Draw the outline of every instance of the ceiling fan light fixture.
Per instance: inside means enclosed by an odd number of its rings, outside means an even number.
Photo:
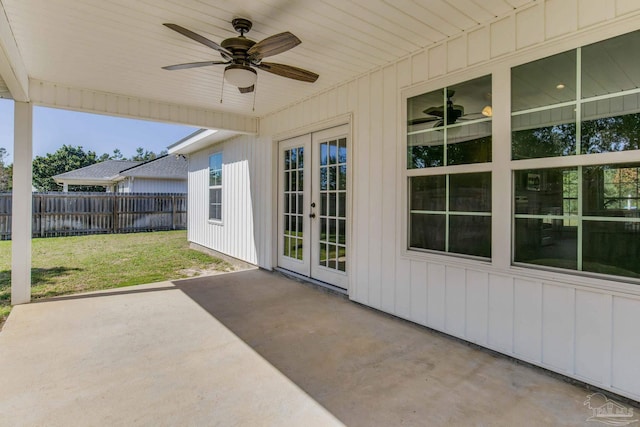
[[[487,117],[492,117],[492,108],[489,104],[482,109],[481,114]]]
[[[257,80],[257,74],[255,70],[248,66],[240,64],[231,64],[225,68],[224,79],[230,84],[235,86],[239,88],[246,88],[251,86],[255,84]]]

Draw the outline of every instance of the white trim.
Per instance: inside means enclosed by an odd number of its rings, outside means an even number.
[[[457,165],[439,166],[435,167],[419,168],[407,169],[405,164],[406,177],[442,175],[447,174],[458,174],[484,172],[491,172],[493,168],[492,166],[493,162],[485,162],[481,163],[474,163]]]
[[[573,155],[530,159],[514,160],[510,161],[510,166],[513,171],[532,169],[541,169],[565,167],[592,166],[614,164],[622,164],[640,162],[640,150],[624,151],[605,153]]]
[[[243,134],[256,134],[258,130],[258,119],[254,117],[227,112],[221,112],[187,105],[171,103],[90,89],[73,87],[58,83],[54,83],[30,78],[29,85],[29,93],[31,101],[36,105],[120,117],[157,121],[165,123],[172,123],[211,129],[218,129]]]
[[[285,131],[274,134],[272,137],[276,143],[299,136],[325,130],[347,124],[351,127],[353,116],[351,112],[333,117],[329,119]]]
[[[219,130],[207,129],[203,129],[200,131],[198,131],[190,136],[168,147],[168,154],[180,153],[183,151],[188,151],[190,147],[192,147],[206,138],[217,133]]]
[[[3,5],[0,1],[0,75],[10,92],[13,99],[19,102],[29,102],[29,76],[17,45]]]
[[[207,211],[206,216],[209,222],[217,224],[222,226],[224,219],[223,211],[225,204],[223,198],[225,193],[223,188],[225,180],[224,179],[224,156],[223,151],[217,151],[208,155],[207,180]],[[220,154],[221,164],[220,168],[221,180],[221,185],[210,185],[211,170],[211,158]],[[212,189],[220,189],[220,219],[215,218],[211,218],[211,202],[210,197]]]

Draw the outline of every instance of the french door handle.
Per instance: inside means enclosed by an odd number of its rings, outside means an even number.
[[[313,219],[314,218],[316,217],[316,214],[312,212],[312,213],[309,214],[309,217]]]

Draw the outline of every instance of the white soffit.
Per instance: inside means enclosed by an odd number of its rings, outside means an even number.
[[[12,99],[12,96],[6,84],[2,78],[0,76],[0,98],[7,99]]]
[[[81,0],[2,0],[3,6],[28,74],[30,78],[81,89],[87,89],[207,109],[256,116],[263,116],[372,69],[387,64],[418,50],[509,13],[514,9],[535,2],[531,0],[432,0],[427,2],[367,0],[259,0],[225,0],[206,2],[195,0]],[[321,78],[314,84],[299,82],[259,71],[254,111],[252,112],[253,94],[240,94],[236,88],[226,83],[222,103],[220,103],[223,66],[173,71],[161,70],[162,66],[195,61],[220,60],[219,54],[163,26],[165,22],[178,24],[217,42],[236,35],[230,23],[235,16],[253,20],[253,29],[246,35],[255,41],[289,30],[302,40],[302,44],[293,49],[265,60],[301,67],[318,73]]]
[[[232,131],[205,129],[200,129],[168,147],[168,154],[189,154],[205,148],[219,142],[227,140],[240,134]]]

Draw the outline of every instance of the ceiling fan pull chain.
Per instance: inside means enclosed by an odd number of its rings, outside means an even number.
[[[222,81],[221,90],[220,102],[222,105],[223,101],[224,85],[225,80],[224,75],[226,72],[226,68],[225,71],[223,73],[223,77]]]
[[[257,83],[254,87],[254,89],[253,94],[254,92],[253,102],[252,111],[255,112],[255,105],[256,97],[257,87]]]

